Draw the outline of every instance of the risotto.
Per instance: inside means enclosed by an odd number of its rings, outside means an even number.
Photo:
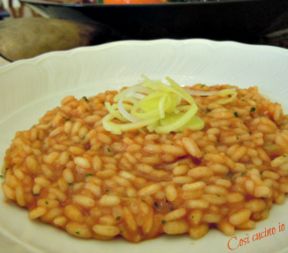
[[[273,204],[283,204],[288,190],[288,117],[283,114],[281,105],[272,102],[260,95],[256,87],[242,89],[227,85],[208,86],[197,84],[186,89],[191,92],[198,107],[197,115],[205,122],[201,129],[195,130],[187,128],[177,132],[161,133],[154,132],[144,127],[115,134],[105,129],[102,120],[108,113],[106,103],[112,104],[118,91],[107,91],[93,97],[76,99],[72,96],[65,97],[59,106],[46,113],[31,129],[17,132],[5,156],[3,190],[7,201],[15,203],[19,206],[28,209],[30,219],[50,224],[66,231],[75,237],[108,240],[119,236],[133,242],[154,238],[162,234],[174,235],[188,234],[195,239],[203,237],[210,229],[215,228],[227,235],[232,235],[237,230],[246,230],[255,228],[256,222],[267,218]],[[217,103],[219,96],[216,91],[232,88],[236,90],[234,98],[224,103]]]

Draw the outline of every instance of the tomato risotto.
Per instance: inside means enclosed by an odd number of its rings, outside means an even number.
[[[256,87],[245,89],[227,85],[207,86],[199,84],[175,90],[155,90],[155,96],[148,92],[147,88],[133,88],[133,97],[123,104],[118,91],[107,91],[92,97],[83,97],[79,99],[72,96],[65,97],[59,106],[46,113],[31,129],[17,132],[15,137],[6,153],[3,172],[4,180],[2,186],[7,201],[15,203],[19,206],[28,209],[30,219],[50,224],[64,230],[75,237],[105,240],[120,236],[132,242],[136,242],[166,234],[170,235],[187,234],[196,239],[204,236],[211,229],[218,229],[226,235],[231,235],[237,230],[253,229],[258,221],[266,219],[273,204],[283,204],[288,190],[288,117],[283,114],[281,105],[272,102],[260,95]]]

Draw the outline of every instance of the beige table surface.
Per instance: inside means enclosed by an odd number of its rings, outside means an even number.
[[[8,63],[8,62],[1,57],[0,58],[0,66],[2,66]]]

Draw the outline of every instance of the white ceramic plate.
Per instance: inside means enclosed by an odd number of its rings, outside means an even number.
[[[216,42],[204,40],[188,40],[182,41],[161,40],[143,42],[129,41],[73,50],[71,51],[47,54],[31,60],[20,61],[0,68],[0,160],[4,158],[4,153],[16,131],[29,128],[50,108],[57,106],[61,98],[67,95],[72,94],[77,96],[92,95],[104,90],[119,87],[124,85],[137,83],[143,74],[147,75],[152,78],[162,78],[168,75],[182,84],[192,84],[198,82],[209,84],[222,83],[229,83],[243,87],[258,85],[263,93],[273,100],[277,100],[287,108],[288,82],[288,50],[272,47],[247,45],[231,42]],[[13,252],[77,253],[81,252],[90,253],[165,252],[170,253],[194,252],[201,253],[229,252],[229,245],[233,252],[288,252],[288,204],[274,207],[268,220],[258,223],[255,230],[247,232],[238,232],[235,237],[227,237],[216,231],[211,231],[203,239],[195,241],[184,236],[176,237],[164,237],[136,244],[132,244],[122,240],[104,242],[89,240],[81,240],[70,237],[65,233],[50,226],[29,221],[26,211],[2,202],[3,196],[1,191],[0,200],[0,252]],[[257,241],[252,240],[254,235],[272,227],[276,227],[276,234]],[[278,232],[279,224],[285,224],[285,231]],[[246,236],[250,243],[244,243]],[[242,237],[242,246],[238,246]]]

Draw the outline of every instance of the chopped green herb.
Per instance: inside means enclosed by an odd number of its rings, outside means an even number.
[[[206,87],[206,85],[204,84],[200,84],[200,87]]]
[[[82,99],[87,102],[89,102],[89,99],[85,96],[83,96]]]
[[[88,173],[84,176],[89,177],[94,175],[92,173]]]
[[[256,111],[256,107],[251,107],[250,112],[252,113]]]
[[[239,117],[239,116],[238,112],[235,112],[233,113],[235,117]]]
[[[161,220],[161,224],[164,224],[162,225],[166,224],[166,221],[165,220]]]
[[[110,146],[106,145],[103,147],[104,154],[105,153],[107,155],[113,155],[113,153],[114,153],[112,148]]]
[[[225,177],[225,178],[230,179],[232,178],[233,174],[228,172]]]
[[[49,204],[48,200],[45,200],[45,204],[48,205]]]
[[[0,175],[0,178],[4,178],[4,176],[2,175]]]
[[[80,232],[78,231],[74,232],[78,235],[80,235]]]

